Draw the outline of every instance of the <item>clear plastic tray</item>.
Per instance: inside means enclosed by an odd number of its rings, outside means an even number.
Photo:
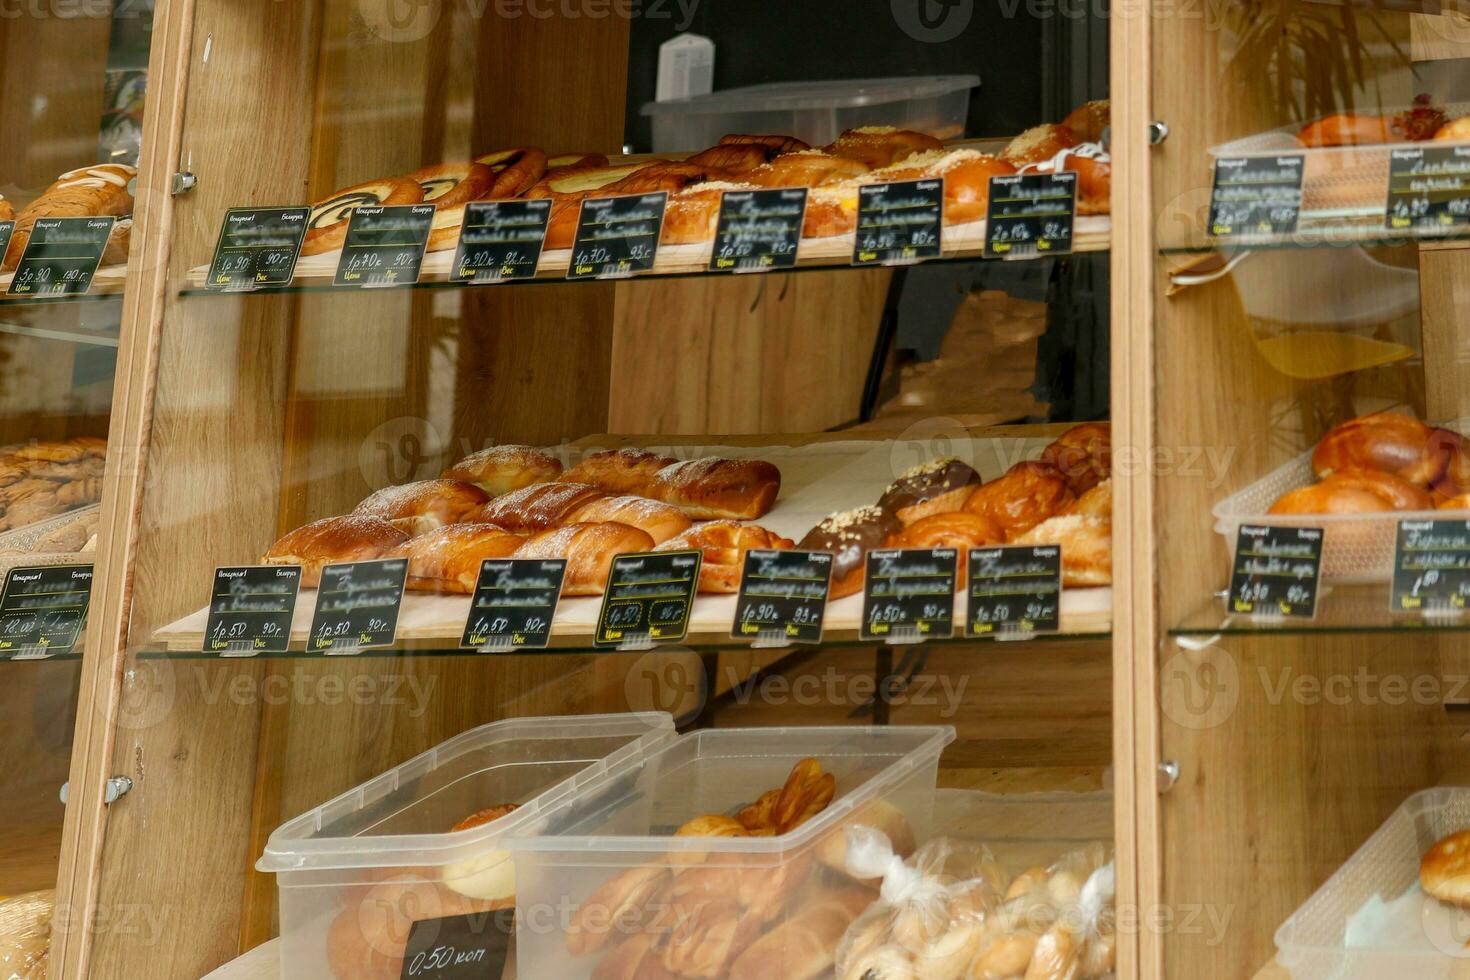
[[[1377,514],[1295,515],[1269,515],[1268,510],[1283,494],[1319,482],[1311,465],[1312,452],[1307,452],[1215,505],[1213,509],[1214,529],[1226,539],[1227,548],[1233,552],[1241,524],[1263,524],[1288,527],[1319,527],[1324,530],[1322,579],[1348,583],[1388,582],[1392,579],[1398,522],[1405,520],[1448,519],[1470,519],[1470,511],[1450,510],[1386,512]],[[1466,431],[1463,419],[1446,427],[1459,432]]]
[[[483,911],[473,902],[506,882],[515,883],[514,862],[503,849],[508,839],[541,822],[544,809],[580,792],[591,781],[615,788],[609,773],[623,770],[674,738],[673,720],[665,713],[510,719],[470,730],[287,823],[273,832],[256,869],[277,874],[280,902],[282,980],[361,977],[393,972],[394,960],[402,957],[409,922]],[[456,834],[447,832],[465,818],[484,809],[510,803],[521,805],[508,816]]]
[[[1284,127],[1212,147],[1209,151],[1215,158],[1261,156],[1289,153],[1304,155],[1302,217],[1321,220],[1381,216],[1386,213],[1391,151],[1398,148],[1431,145],[1467,145],[1466,141],[1436,142],[1432,144],[1408,142],[1305,149],[1296,137],[1301,127]],[[1470,103],[1458,102],[1442,107],[1451,120],[1470,115]],[[1410,107],[1385,109],[1380,115],[1393,115]]]
[[[1470,787],[1447,787],[1424,791],[1409,797],[1344,865],[1280,927],[1275,936],[1280,961],[1296,980],[1386,980],[1392,978],[1443,980],[1465,976],[1470,967],[1462,928],[1456,929],[1456,912],[1426,896],[1417,887],[1420,858],[1438,839],[1470,826]]]
[[[944,140],[963,137],[970,91],[981,84],[978,75],[956,75],[778,83],[730,89],[685,99],[646,103],[640,111],[652,120],[654,152],[698,151],[717,142],[724,135],[734,133],[774,133],[797,137],[815,146],[826,145],[849,128],[884,125],[920,131]]]
[[[581,794],[543,811],[543,825],[508,845],[515,854],[517,874],[517,946],[521,980],[580,980],[617,974],[610,959],[628,944],[652,941],[689,950],[704,929],[733,914],[743,922],[723,967],[706,965],[706,976],[731,980],[821,974],[797,971],[792,964],[812,951],[792,943],[781,927],[807,907],[838,904],[854,916],[874,897],[839,870],[847,825],[859,823],[898,827],[918,842],[927,839],[932,827],[939,755],[956,734],[950,727],[847,727],[706,730],[686,735],[636,763],[628,773],[607,773],[618,785],[588,783]],[[785,782],[795,763],[812,757],[837,779],[832,804],[793,832],[777,837],[673,836],[687,821],[706,815],[731,816]],[[616,893],[641,880],[647,900],[624,914],[615,914]],[[750,917],[758,896],[768,908],[753,921]]]

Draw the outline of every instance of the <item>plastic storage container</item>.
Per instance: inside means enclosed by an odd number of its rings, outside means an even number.
[[[645,103],[641,113],[652,118],[653,152],[695,152],[717,143],[722,136],[733,133],[766,133],[794,136],[814,146],[826,145],[847,129],[868,126],[893,126],[927,133],[943,140],[963,137],[970,91],[981,84],[977,75],[955,75],[807,82],[775,83],[720,91],[686,99]]]
[[[1409,797],[1349,860],[1279,928],[1275,937],[1281,962],[1296,980],[1382,980],[1411,977],[1415,980],[1446,980],[1465,976],[1470,965],[1461,913],[1426,896],[1417,884],[1421,855],[1447,834],[1470,827],[1470,788],[1448,787],[1424,791]]]
[[[518,897],[516,936],[520,980],[587,980],[591,977],[633,976],[638,957],[676,957],[680,973],[733,980],[822,975],[832,964],[813,961],[834,954],[837,936],[801,939],[806,916],[827,917],[827,932],[858,916],[877,894],[854,883],[842,870],[848,824],[878,825],[909,847],[927,837],[932,823],[939,755],[956,734],[949,727],[815,727],[707,730],[686,735],[618,772],[610,769],[602,782],[584,784],[584,795],[542,810],[541,826],[514,843]],[[795,763],[814,757],[836,782],[832,804],[795,830],[780,837],[673,836],[686,822],[707,815],[733,816],[785,782]]]
[[[470,730],[276,829],[256,869],[278,875],[282,980],[397,978],[414,923],[456,916],[484,915],[513,903],[514,866],[503,842],[541,820],[543,809],[576,794],[592,780],[611,790],[619,785],[607,773],[624,770],[674,738],[673,720],[665,713],[504,720]],[[470,815],[504,804],[520,804],[512,814],[459,833],[447,832]]]

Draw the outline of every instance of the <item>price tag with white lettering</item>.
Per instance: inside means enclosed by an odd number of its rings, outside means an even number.
[[[483,561],[460,647],[491,652],[502,650],[544,648],[548,646],[566,570],[567,560],[504,559]]]
[[[305,207],[229,209],[222,224],[214,256],[205,285],[209,289],[228,291],[247,291],[268,287],[290,285],[305,236],[310,209]]]
[[[620,556],[614,559],[599,617],[595,643],[606,646],[628,646],[681,640],[686,636],[694,598],[698,589],[703,552],[692,550]]]
[[[1392,230],[1411,230],[1431,233],[1451,231],[1470,224],[1470,146],[1425,146],[1391,150],[1390,177],[1386,224]]]
[[[1061,577],[1061,548],[1055,545],[976,548],[969,551],[969,628],[971,636],[989,636],[1011,632],[1029,633],[1054,632],[1060,627]]]
[[[666,191],[653,194],[586,199],[582,203],[567,279],[624,278],[652,270],[655,264],[668,197]]]
[[[1269,617],[1311,618],[1315,615],[1321,572],[1323,531],[1319,528],[1241,525],[1238,532],[1229,597],[1231,611],[1240,614]]]
[[[106,249],[117,219],[113,217],[81,217],[77,218],[40,218],[35,223],[7,292],[13,296],[49,297],[87,294]]]
[[[954,607],[958,554],[955,548],[934,549],[874,550],[866,554],[862,639],[901,643],[950,638],[954,631]]]
[[[997,176],[990,179],[984,254],[985,258],[1024,259],[1072,253],[1077,201],[1077,173],[1070,171],[1054,173]]]
[[[552,201],[545,199],[474,202],[467,205],[451,278],[454,282],[474,284],[496,283],[535,277],[544,245]]]
[[[407,571],[407,560],[395,559],[328,565],[323,569],[308,642],[308,650],[313,653],[352,654],[371,647],[391,646],[394,642]]]
[[[8,248],[13,235],[15,223],[12,219],[5,221],[0,221],[0,258],[3,258]]]
[[[1289,235],[1297,230],[1302,205],[1305,158],[1297,153],[1276,156],[1225,158],[1216,160],[1210,214],[1210,235],[1220,238]]]
[[[751,549],[746,554],[731,637],[773,643],[820,643],[824,615],[829,593],[834,558],[830,553]]]
[[[203,651],[228,656],[250,656],[273,653],[285,653],[289,650],[291,626],[298,596],[302,570],[299,565],[223,567],[216,569],[204,640]]]
[[[1470,522],[1462,520],[1405,520],[1398,522],[1392,595],[1392,607],[1395,612],[1418,612],[1427,615],[1457,615],[1463,613],[1470,598]]]
[[[757,272],[791,268],[796,265],[808,194],[807,188],[750,191],[727,191],[722,196],[713,254],[709,266],[710,271]]]
[[[497,980],[504,975],[514,929],[514,910],[476,912],[443,918],[418,920],[412,923],[403,953],[400,980]]]
[[[93,573],[93,565],[18,567],[9,570],[0,599],[0,658],[17,659],[42,659],[70,652],[79,639],[88,611]]]
[[[436,209],[433,204],[360,207],[353,211],[334,281],[336,285],[367,288],[411,285],[418,282],[423,259],[431,233]]]
[[[942,251],[944,184],[941,178],[865,185],[859,187],[857,223],[853,264],[857,266],[912,264],[941,257]]]

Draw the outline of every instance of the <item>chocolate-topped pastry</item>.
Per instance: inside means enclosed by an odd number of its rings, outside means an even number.
[[[978,473],[966,463],[954,458],[942,458],[908,470],[889,486],[879,501],[879,507],[892,512],[906,526],[926,517],[959,510],[971,491],[983,482]]]
[[[830,598],[840,598],[862,591],[865,574],[865,556],[869,550],[882,547],[889,536],[902,530],[903,524],[895,515],[879,506],[868,506],[830,515],[809,531],[797,546],[798,550],[830,552],[834,556]]]

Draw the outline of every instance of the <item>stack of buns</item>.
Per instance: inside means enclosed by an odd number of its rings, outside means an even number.
[[[13,272],[19,263],[38,219],[49,218],[117,217],[102,260],[103,266],[126,263],[130,243],[136,168],[121,164],[100,164],[63,173],[36,198],[17,213],[0,197],[0,220],[7,220],[13,216],[16,223],[8,247],[0,264],[0,271]]]
[[[705,458],[682,461],[634,450],[592,453],[568,471],[554,455],[527,446],[498,446],[475,454],[449,467],[441,478],[382,489],[361,502],[351,514],[315,521],[285,534],[264,556],[265,563],[302,565],[304,587],[318,587],[323,567],[332,563],[406,557],[409,591],[468,595],[474,592],[482,561],[498,559],[566,559],[563,595],[590,596],[603,593],[615,557],[663,548],[702,550],[711,561],[700,582],[703,592],[726,592],[738,589],[739,569],[749,548],[790,547],[791,542],[746,521],[761,517],[771,509],[780,488],[780,470],[764,461]]]
[[[867,552],[879,548],[956,548],[962,572],[966,568],[969,549],[1001,545],[1061,545],[1063,584],[1069,588],[1111,584],[1111,449],[1109,424],[1102,422],[1075,426],[1046,448],[1038,460],[1018,463],[997,479],[985,483],[973,468],[958,459],[940,459],[913,469],[891,484],[876,505],[831,515],[818,524],[798,543],[800,549],[831,552],[834,556],[832,598],[855,594],[863,590]]]
[[[1408,415],[1395,412],[1380,412],[1354,419],[1331,429],[1316,446],[1310,463],[1319,482],[1285,493],[1270,508],[1271,515],[1346,514],[1470,509],[1470,440],[1450,430],[1431,427]]]
[[[0,448],[0,532],[14,530],[62,515],[100,500],[106,452],[106,441],[91,437],[78,437],[65,441],[31,443]],[[74,550],[80,551],[85,539]]]

